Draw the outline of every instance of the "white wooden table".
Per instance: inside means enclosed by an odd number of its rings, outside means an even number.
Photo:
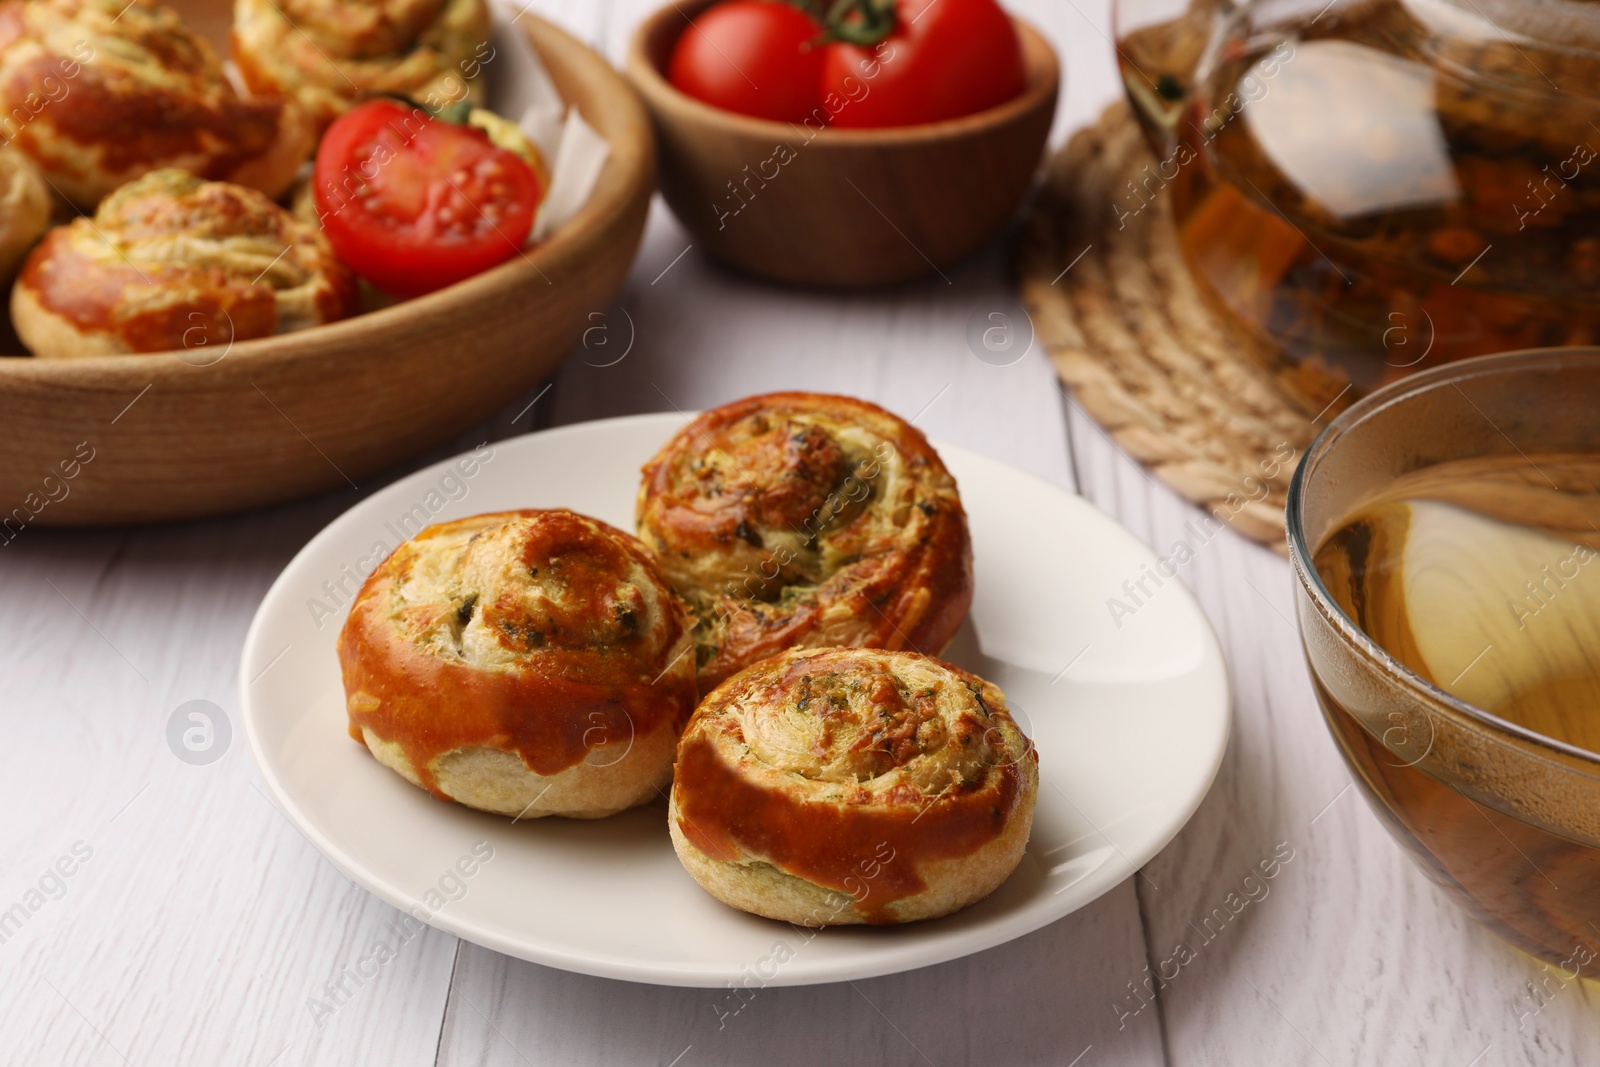
[[[767,990],[719,1030],[715,991],[669,989],[576,976],[511,959],[429,929],[366,981],[329,991],[398,914],[339,875],[266,801],[237,726],[238,654],[249,619],[274,575],[317,529],[400,470],[352,489],[243,517],[163,528],[85,532],[30,529],[0,552],[0,737],[0,914],[21,902],[26,921],[0,932],[0,1064],[190,1065],[738,1064],[1387,1065],[1591,1064],[1600,1059],[1599,989],[1567,982],[1470,923],[1400,854],[1350,785],[1316,710],[1293,627],[1288,564],[1228,532],[1213,538],[1182,571],[1216,625],[1235,682],[1234,738],[1214,789],[1186,830],[1136,877],[1056,925],[986,953],[921,971],[841,985]],[[886,404],[937,437],[989,453],[1084,494],[1163,552],[1195,512],[1121,454],[1060,392],[1038,351],[1003,369],[977,360],[964,342],[968,318],[1013,302],[998,247],[943,280],[853,298],[797,294],[749,282],[712,266],[659,204],[620,306],[554,379],[459,438],[459,447],[559,423],[641,411],[698,408],[781,386],[849,392]],[[1117,93],[1105,0],[1028,0],[1013,5],[1048,31],[1067,61],[1068,87],[1056,139],[1086,122]],[[235,720],[234,740],[216,763],[194,767],[176,760],[165,738],[172,711],[193,698],[213,701]],[[539,0],[532,6],[618,57],[645,5],[637,0]],[[1233,916],[1226,905],[1259,860],[1293,854],[1279,875]],[[1145,968],[1165,972],[1180,940],[1196,954],[1152,995]],[[338,1007],[317,1026],[312,1000]]]

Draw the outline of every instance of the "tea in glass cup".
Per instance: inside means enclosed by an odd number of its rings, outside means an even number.
[[[1419,375],[1367,398],[1340,416],[1310,448],[1290,490],[1290,546],[1299,579],[1297,606],[1308,662],[1325,719],[1356,781],[1390,831],[1457,901],[1508,939],[1570,973],[1600,974],[1600,418],[1600,350],[1573,349],[1526,352],[1463,361]]]

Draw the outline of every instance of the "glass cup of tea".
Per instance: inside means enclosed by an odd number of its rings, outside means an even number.
[[[1536,349],[1470,359],[1426,371],[1366,397],[1338,417],[1310,447],[1293,480],[1288,499],[1288,542],[1298,579],[1297,613],[1310,673],[1325,720],[1358,786],[1390,832],[1465,909],[1511,942],[1572,975],[1600,976],[1600,399],[1600,348]]]

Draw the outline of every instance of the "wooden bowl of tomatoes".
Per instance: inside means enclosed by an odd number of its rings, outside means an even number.
[[[828,0],[703,0],[669,4],[642,23],[632,41],[626,72],[650,109],[658,136],[661,191],[698,246],[739,269],[780,282],[831,288],[892,284],[940,272],[971,254],[1006,227],[1035,178],[1054,115],[1060,80],[1059,62],[1047,41],[1027,23],[1007,15],[994,0],[856,0],[842,8]]]
[[[163,353],[58,359],[0,358],[0,424],[5,427],[0,485],[0,548],[31,525],[91,525],[181,519],[241,510],[347,484],[365,487],[366,477],[484,420],[551,372],[618,292],[636,252],[654,189],[654,149],[648,115],[627,83],[606,60],[557,27],[526,13],[515,24],[542,58],[558,91],[609,144],[608,160],[585,206],[541,243],[468,278],[379,310],[292,333]],[[233,6],[229,0],[167,0],[186,22],[224,49]],[[424,253],[398,265],[409,278],[440,266]]]

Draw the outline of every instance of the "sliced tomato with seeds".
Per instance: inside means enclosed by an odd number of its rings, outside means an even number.
[[[366,102],[337,119],[325,133],[316,156],[313,179],[318,214],[336,253],[351,269],[381,290],[404,298],[420,295],[468,278],[518,255],[531,229],[542,193],[538,177],[519,155],[494,145],[480,129],[448,122],[397,101],[384,99]]]

